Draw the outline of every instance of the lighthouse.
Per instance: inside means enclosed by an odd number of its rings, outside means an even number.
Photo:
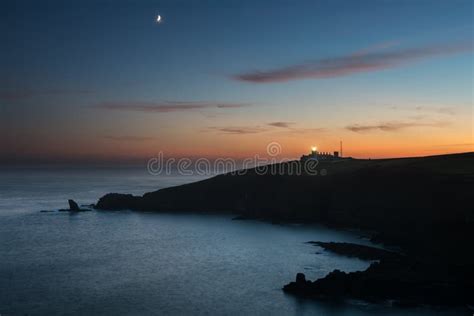
[[[305,161],[310,159],[325,160],[331,160],[329,161],[337,160],[342,158],[341,155],[342,151],[341,152],[335,151],[333,153],[329,152],[319,152],[316,146],[311,146],[311,152],[307,155],[302,155],[300,159],[301,161]],[[342,146],[342,142],[341,143]]]

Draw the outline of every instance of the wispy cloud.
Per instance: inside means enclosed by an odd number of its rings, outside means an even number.
[[[420,106],[415,107],[416,111],[425,112],[432,112],[442,114],[451,115],[455,115],[456,113],[454,109],[450,107],[436,107]]]
[[[450,115],[454,115],[457,113],[456,112],[455,108],[451,107],[443,106],[442,107],[436,106],[418,106],[410,107],[404,106],[400,107],[401,106],[396,106],[391,106],[390,109],[395,110],[414,111],[422,113],[441,114]]]
[[[305,63],[297,64],[271,70],[261,71],[253,71],[235,75],[231,77],[236,80],[254,83],[261,83],[284,82],[292,80],[306,79],[310,78],[319,79],[346,76],[358,73],[370,72],[397,67],[412,62],[432,57],[451,55],[466,52],[471,52],[473,49],[472,43],[447,43],[440,45],[435,45],[393,50],[388,51],[389,46],[377,47],[376,50],[382,49],[385,51],[359,51],[348,55],[321,59]]]
[[[133,102],[103,102],[93,106],[96,108],[108,110],[123,111],[146,112],[159,113],[163,113],[185,111],[189,111],[212,108],[217,109],[231,109],[249,106],[251,104],[239,103],[230,103],[208,102],[201,101],[197,102],[184,102],[176,101],[154,102],[145,102],[135,101]]]
[[[323,128],[308,128],[295,126],[295,122],[279,121],[275,121],[277,122],[271,122],[266,124],[269,126],[276,127],[280,129],[282,133],[289,134],[298,134],[317,133],[323,132],[326,130]]]
[[[326,128],[302,128],[298,127],[300,128],[291,128],[286,131],[287,134],[312,134],[325,132],[327,131]]]
[[[14,90],[0,90],[0,100],[5,101],[15,101],[27,99],[44,96],[64,95],[85,94],[89,94],[94,92],[90,90],[79,90],[57,89],[18,89]]]
[[[152,137],[136,136],[104,136],[104,138],[109,140],[116,141],[138,142],[140,142],[153,140],[156,139]]]
[[[235,108],[239,108],[249,106],[249,104],[241,103],[217,103],[216,106],[217,108],[228,109]]]
[[[248,127],[250,126],[245,126],[241,127],[210,127],[207,129],[214,131],[224,134],[238,135],[245,134],[252,134],[261,133],[266,131],[268,130],[264,128],[259,126]]]
[[[346,125],[346,129],[355,132],[367,132],[381,130],[379,131],[391,132],[414,127],[444,127],[450,124],[447,122],[381,122],[383,123],[365,125],[361,124],[355,124],[347,126]]]
[[[268,133],[275,133],[283,135],[301,134],[316,133],[324,132],[326,130],[323,128],[314,128],[292,127],[292,125],[296,123],[290,122],[270,122],[262,126],[258,125],[252,126],[240,126],[222,127],[218,127],[212,126],[203,131],[212,131],[217,132],[223,134],[236,135],[245,134]]]
[[[294,126],[294,122],[276,121],[278,122],[271,122],[267,124],[267,125],[275,127],[284,128],[290,128],[293,124]]]

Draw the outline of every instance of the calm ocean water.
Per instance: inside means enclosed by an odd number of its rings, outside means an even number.
[[[55,315],[62,314],[101,315],[105,314],[120,315],[206,314],[221,315],[453,315],[460,311],[422,308],[405,309],[355,302],[341,305],[298,299],[283,293],[281,286],[293,280],[297,272],[303,272],[311,279],[321,277],[336,268],[346,271],[365,269],[369,262],[329,254],[304,242],[312,240],[368,243],[354,234],[332,230],[320,226],[278,225],[254,221],[232,221],[230,216],[198,215],[189,214],[183,215],[123,212],[43,213],[38,211],[67,207],[67,198],[73,198],[81,204],[93,203],[106,192],[140,193],[197,180],[201,178],[175,176],[159,177],[148,175],[144,169],[22,169],[0,170],[0,315]]]

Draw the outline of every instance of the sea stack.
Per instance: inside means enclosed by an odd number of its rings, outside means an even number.
[[[68,200],[70,211],[80,211],[80,209],[78,205],[74,200],[70,199]]]

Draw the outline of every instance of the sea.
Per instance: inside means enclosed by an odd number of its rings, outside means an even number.
[[[74,199],[80,204],[94,204],[100,197],[109,192],[140,194],[164,188],[201,180],[210,176],[155,175],[149,174],[144,167],[14,167],[0,169],[0,315],[346,315],[459,315],[461,311],[456,309],[423,307],[409,308],[393,307],[390,303],[372,304],[360,301],[332,302],[298,298],[283,292],[282,286],[293,280],[298,272],[303,272],[311,280],[322,277],[334,269],[349,271],[365,270],[371,262],[332,254],[306,242],[311,241],[344,241],[371,245],[369,241],[356,232],[340,231],[317,225],[278,224],[249,220],[233,220],[231,215],[213,215],[133,212],[129,211],[95,211],[78,213],[56,212],[61,208],[68,208],[67,199]]]

